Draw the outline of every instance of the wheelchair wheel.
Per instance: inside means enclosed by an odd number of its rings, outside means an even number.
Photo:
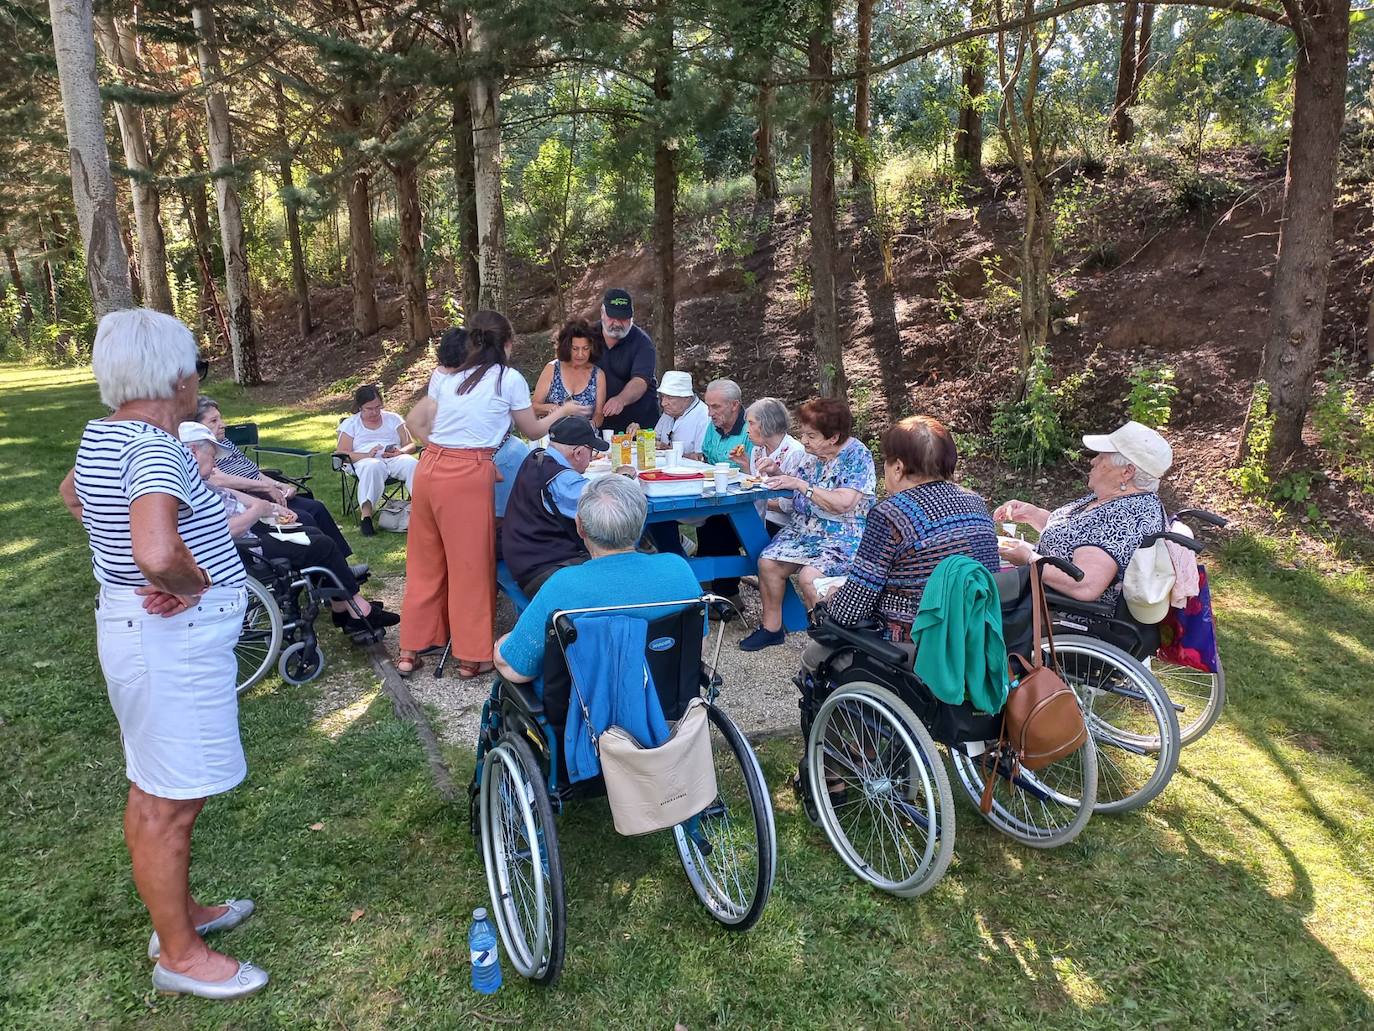
[[[1091,736],[1086,744],[1070,756],[1037,771],[1022,769],[1013,772],[1002,759],[995,774],[991,810],[983,817],[993,826],[1022,844],[1037,848],[1053,848],[1068,843],[1078,836],[1092,815],[1096,802],[1098,768],[1097,751]],[[963,746],[951,746],[950,753],[958,782],[977,808],[989,773],[986,756],[970,756]]]
[[[309,645],[304,641],[297,641],[288,646],[281,654],[278,663],[278,672],[284,680],[293,685],[304,684],[316,678],[322,671],[324,664],[324,652],[318,644]]]
[[[1055,637],[1055,649],[1061,674],[1077,695],[1088,727],[1097,745],[1098,765],[1096,812],[1122,813],[1146,805],[1164,789],[1177,769],[1180,747],[1179,730],[1175,711],[1164,689],[1142,664],[1117,647],[1097,639],[1078,635],[1062,635]]]
[[[1145,660],[1145,665],[1161,684],[1173,704],[1180,728],[1180,742],[1182,746],[1190,745],[1208,732],[1221,714],[1226,698],[1225,675],[1218,659],[1218,671],[1214,674],[1151,657]]]
[[[521,975],[545,986],[554,983],[560,974],[565,952],[566,913],[563,874],[551,806],[540,766],[526,741],[512,734],[505,734],[485,756],[479,798],[479,821],[482,851],[491,903],[507,956]]]
[[[261,680],[276,664],[283,637],[283,622],[280,610],[271,592],[255,578],[249,577],[246,581],[247,596],[241,633],[235,649],[238,666],[238,693],[241,694]]]
[[[831,693],[822,703],[812,723],[806,754],[807,773],[820,823],[836,852],[857,876],[878,889],[900,896],[913,897],[928,891],[940,880],[951,861],[955,834],[955,816],[950,783],[930,734],[899,696],[878,684],[853,682]],[[843,791],[831,793],[829,783],[839,780]]]
[[[709,703],[710,738],[718,790],[716,801],[696,817],[674,828],[675,845],[690,885],[713,918],[730,930],[745,931],[757,922],[771,893],[776,861],[776,833],[771,800],[757,758],[744,736],[722,710]]]

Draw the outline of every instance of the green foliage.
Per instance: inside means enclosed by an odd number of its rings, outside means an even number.
[[[1174,384],[1175,372],[1172,367],[1162,363],[1141,363],[1136,365],[1128,377],[1130,388],[1127,398],[1127,407],[1130,419],[1152,428],[1159,429],[1166,427],[1171,416],[1173,403],[1178,393],[1178,387]]]
[[[723,257],[746,258],[754,253],[757,230],[754,220],[748,217],[735,217],[726,209],[709,222],[708,239],[712,241],[712,248],[717,255]]]
[[[1275,418],[1269,406],[1271,394],[1268,384],[1260,380],[1254,387],[1248,415],[1248,427],[1245,440],[1245,456],[1240,465],[1228,470],[1227,477],[1246,497],[1259,501],[1267,499],[1272,485],[1268,469],[1268,456],[1271,448]]]
[[[0,357],[9,357],[22,354],[25,341],[21,333],[22,308],[18,292],[8,288],[0,298]]]
[[[1051,217],[1053,225],[1052,236],[1056,250],[1061,253],[1075,250],[1085,253],[1080,267],[1113,267],[1117,262],[1117,253],[1106,215],[1107,188],[1082,174],[1077,174],[1067,183],[1054,191],[1050,200]]]
[[[1352,480],[1365,493],[1374,494],[1374,400],[1362,405],[1351,379],[1350,367],[1338,357],[1322,374],[1323,388],[1311,406],[1311,417],[1321,447],[1334,469]]]
[[[1003,458],[1013,466],[1037,471],[1072,452],[1075,437],[1068,423],[1077,396],[1092,374],[1086,371],[1067,376],[1057,385],[1051,385],[1051,372],[1046,351],[1040,347],[1033,353],[1023,393],[999,404],[994,411],[990,432],[992,442]]]
[[[800,307],[804,311],[810,308],[812,297],[812,286],[810,265],[805,262],[798,262],[793,266],[790,277],[794,295]]]

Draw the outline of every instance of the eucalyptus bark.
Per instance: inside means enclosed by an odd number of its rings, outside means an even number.
[[[812,123],[810,130],[811,273],[813,328],[813,339],[817,358],[819,391],[822,396],[846,399],[847,386],[839,337],[836,289],[835,140],[833,106],[833,0],[819,0],[816,20],[808,36],[807,49]]]
[[[499,98],[500,86],[499,71],[490,65],[495,60],[496,42],[490,29],[480,18],[472,17],[465,44],[478,69],[469,82],[469,93],[474,132],[474,186],[479,234],[479,273],[480,287],[479,306],[484,309],[502,310],[506,293],[506,236],[502,191]]]
[[[1344,118],[1348,57],[1350,0],[1293,0],[1285,4],[1296,39],[1294,63],[1294,98],[1284,197],[1270,311],[1270,324],[1261,365],[1261,377],[1269,389],[1269,411],[1275,420],[1266,460],[1271,469],[1281,469],[1302,447],[1301,434],[1318,361],[1332,250],[1333,200],[1338,173],[1340,133]],[[1249,443],[1242,434],[1242,455]]]
[[[134,306],[127,261],[120,231],[116,194],[110,172],[103,111],[98,86],[91,0],[49,0],[50,17],[68,141],[72,190],[85,256],[94,312],[98,318],[111,311]]]
[[[675,319],[676,297],[675,216],[678,181],[676,141],[670,138],[668,128],[664,123],[672,96],[673,20],[667,0],[659,0],[656,6],[657,51],[653,82],[656,118],[654,146],[654,225],[656,320],[654,337],[659,371],[675,369]]]
[[[857,0],[856,15],[856,64],[854,132],[857,143],[852,170],[852,184],[856,187],[865,182],[871,174],[868,164],[870,155],[867,148],[870,132],[870,89],[871,39],[873,19],[873,0]]]
[[[193,22],[198,36],[197,50],[202,82],[205,86],[210,165],[214,181],[225,269],[227,312],[234,380],[241,385],[262,383],[254,332],[244,228],[238,192],[233,179],[234,163],[232,132],[228,103],[219,82],[222,76],[217,46],[214,12],[210,0],[199,0],[192,7]]]
[[[152,181],[154,174],[142,109],[132,103],[115,101],[114,106],[127,166],[131,173],[130,181],[139,253],[139,265],[143,304],[168,314],[174,314],[173,300],[168,278],[164,232],[160,222],[160,196]],[[117,21],[107,9],[96,17],[97,37],[103,57],[126,78],[140,70],[134,33],[127,22]]]
[[[285,95],[281,84],[278,80],[274,85],[279,157],[278,164],[282,187],[281,196],[286,218],[288,240],[292,261],[293,287],[297,305],[298,331],[302,339],[308,337],[313,328],[309,291],[308,273],[306,268],[299,222],[299,201],[295,193],[291,151],[287,126]]]
[[[767,84],[759,84],[756,102],[756,127],[754,135],[755,146],[752,167],[755,186],[755,198],[757,202],[768,202],[776,200],[779,195],[779,184],[773,148],[773,112],[776,97],[775,88]]]
[[[425,345],[432,334],[432,325],[428,308],[428,290],[422,250],[422,213],[419,192],[418,164],[413,158],[394,162],[393,171],[396,185],[399,229],[397,256],[398,269],[403,289],[405,319],[412,345]]]
[[[457,209],[461,268],[461,293],[464,319],[470,317],[480,306],[479,232],[478,227],[475,188],[475,159],[472,115],[468,88],[463,83],[453,88],[452,106],[453,168],[455,203]]]

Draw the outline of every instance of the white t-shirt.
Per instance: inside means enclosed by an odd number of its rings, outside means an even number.
[[[447,377],[437,387],[435,397],[438,405],[430,438],[434,445],[451,448],[495,448],[500,446],[510,428],[512,412],[531,408],[531,397],[528,385],[519,372],[509,367],[493,367],[485,372],[480,381],[464,395],[457,392],[473,373]]]
[[[444,385],[452,382],[456,373],[437,369],[431,375],[426,392],[428,397],[437,399]]]
[[[370,451],[376,445],[400,447],[401,443],[399,429],[404,426],[404,420],[399,414],[384,410],[381,414],[381,425],[376,428],[370,428],[365,425],[361,413],[356,413],[343,421],[339,428],[340,434],[348,434],[353,442],[353,451],[358,452]]]
[[[751,445],[749,475],[759,476],[759,463],[766,457],[781,466],[783,474],[795,476],[807,457],[804,446],[795,438],[789,434],[785,434],[778,447],[769,454],[763,447]],[[788,516],[792,508],[792,501],[788,499],[780,499],[781,512],[768,508],[764,516],[768,522],[782,525],[788,522]]]
[[[699,398],[694,398],[692,404],[684,414],[676,419],[666,413],[662,415],[655,427],[656,438],[671,443],[682,442],[684,454],[701,453],[703,441],[710,423],[709,411],[705,403]]]

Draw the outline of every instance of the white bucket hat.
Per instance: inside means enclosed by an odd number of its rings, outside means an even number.
[[[1101,435],[1086,435],[1082,437],[1083,443],[1089,450],[1100,453],[1120,453],[1134,466],[1148,475],[1157,478],[1162,477],[1172,465],[1172,448],[1158,432],[1135,421],[1129,421],[1109,434]]]
[[[180,441],[186,444],[190,444],[207,442],[213,444],[216,448],[221,450],[225,449],[225,445],[217,439],[209,428],[199,422],[191,421],[181,422],[178,428],[178,434]]]
[[[658,392],[673,397],[690,397],[694,395],[693,383],[690,373],[683,371],[670,371],[665,373],[658,387]]]

